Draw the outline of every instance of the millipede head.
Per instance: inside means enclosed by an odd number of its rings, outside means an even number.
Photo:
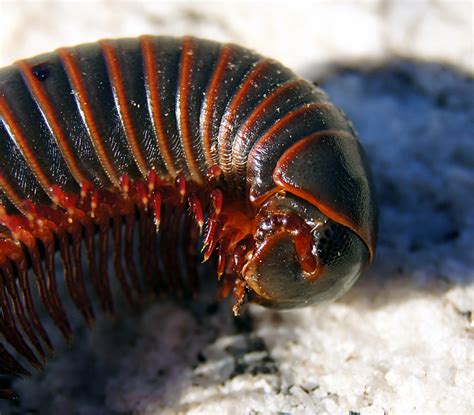
[[[315,303],[329,301],[342,295],[352,286],[368,263],[368,249],[362,240],[348,228],[333,221],[321,213],[317,208],[306,201],[295,196],[283,192],[273,195],[261,208],[257,218],[254,251],[243,267],[242,274],[250,289],[249,300],[265,306],[279,309],[302,307]]]

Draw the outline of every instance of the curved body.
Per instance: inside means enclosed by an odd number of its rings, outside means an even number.
[[[197,241],[197,228],[205,226],[204,242],[206,259],[218,245],[218,273],[224,275],[226,290],[267,305],[289,307],[333,298],[348,289],[375,254],[376,210],[369,170],[351,124],[320,89],[300,78],[280,64],[239,46],[196,39],[143,36],[137,39],[109,40],[67,48],[21,61],[0,70],[0,246],[0,266],[4,286],[0,288],[18,322],[16,328],[3,327],[4,337],[35,366],[42,366],[43,349],[37,336],[49,346],[47,337],[28,302],[28,278],[22,261],[32,264],[40,295],[57,326],[68,337],[67,319],[54,290],[54,277],[48,269],[49,251],[59,250],[64,261],[71,295],[89,323],[94,320],[89,298],[81,282],[84,272],[80,269],[81,247],[86,247],[96,294],[105,310],[113,311],[107,280],[94,275],[94,267],[107,274],[106,251],[93,258],[93,234],[98,233],[101,247],[110,234],[118,253],[113,257],[123,290],[147,291],[147,283],[140,282],[120,241],[132,249],[134,225],[142,229],[140,235],[165,257],[178,243],[178,229],[183,226],[190,242],[183,245],[191,253]],[[270,282],[272,270],[294,262],[301,266],[292,297],[285,282]],[[178,264],[148,252],[140,254],[146,275],[164,273]],[[1,362],[5,372],[22,373],[5,349]],[[337,256],[356,261],[347,278],[338,283],[339,275],[351,267]],[[155,242],[153,220],[164,236]],[[27,337],[37,351],[37,358],[22,337]],[[2,308],[3,318],[7,322],[9,310]],[[319,294],[308,295],[310,284]],[[119,262],[125,256],[127,272]],[[188,265],[195,252],[185,257]],[[326,270],[331,276],[321,278]]]

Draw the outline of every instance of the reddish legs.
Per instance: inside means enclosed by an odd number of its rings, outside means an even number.
[[[255,243],[249,232],[248,220],[237,205],[225,208],[223,194],[220,188],[222,171],[215,165],[209,169],[205,186],[199,189],[181,175],[172,182],[163,182],[152,169],[145,180],[133,180],[125,175],[120,178],[118,190],[99,189],[86,180],[81,184],[79,194],[69,194],[56,184],[50,190],[55,206],[38,206],[26,200],[21,207],[21,214],[7,214],[4,207],[0,205],[0,224],[7,229],[0,234],[0,311],[3,318],[0,329],[9,342],[36,367],[41,367],[46,356],[41,339],[51,352],[52,345],[35,309],[28,273],[28,265],[25,255],[29,256],[39,294],[48,313],[67,340],[71,340],[72,332],[57,289],[54,262],[56,248],[62,260],[66,285],[73,301],[90,327],[95,323],[95,315],[87,292],[84,276],[88,273],[102,310],[114,315],[114,304],[109,273],[109,239],[112,243],[112,260],[119,285],[128,303],[133,304],[143,296],[142,280],[134,259],[138,249],[147,293],[157,288],[162,292],[167,288],[181,297],[189,287],[195,297],[198,292],[197,271],[194,266],[199,236],[205,227],[203,249],[204,261],[217,251],[217,273],[222,279],[219,294],[224,297],[233,294],[237,302],[233,311],[237,314],[245,298],[246,282],[239,277],[242,267],[254,248]],[[8,352],[0,350],[1,364],[16,374],[28,373],[13,360],[10,361]],[[186,284],[181,275],[182,268],[176,253],[179,249],[183,252],[188,276]],[[82,270],[83,243],[88,263],[87,272]],[[137,247],[133,240],[137,228],[140,239]],[[167,283],[162,276],[162,270],[167,271]],[[26,343],[22,335],[31,342]]]
[[[239,278],[235,280],[234,292],[233,292],[236,302],[233,307],[233,312],[235,316],[239,316],[241,308],[244,303],[246,296],[247,285],[245,281]]]
[[[245,263],[248,258],[249,254],[251,254],[255,246],[255,241],[253,235],[248,234],[241,240],[237,243],[236,247],[233,252],[233,271],[237,273],[241,272]]]
[[[204,221],[204,216],[201,204],[196,194],[193,193],[189,195],[189,202],[193,216],[199,227],[201,234]]]

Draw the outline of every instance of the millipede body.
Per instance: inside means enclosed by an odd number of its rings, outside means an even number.
[[[332,299],[347,291],[374,257],[377,221],[376,204],[365,156],[349,121],[319,88],[302,79],[281,64],[238,46],[185,37],[181,38],[144,36],[136,39],[108,40],[61,49],[0,68],[0,373],[15,376],[29,375],[29,367],[42,368],[53,347],[37,307],[39,302],[68,342],[73,333],[57,284],[63,278],[70,296],[88,326],[93,326],[96,317],[95,302],[105,313],[115,313],[111,279],[116,279],[127,302],[134,304],[153,294],[196,295],[199,287],[197,263],[214,256],[220,296],[234,295],[236,315],[245,300],[276,308],[292,308]],[[63,271],[56,276],[56,257],[61,259]],[[11,390],[3,389],[0,397],[13,398]]]

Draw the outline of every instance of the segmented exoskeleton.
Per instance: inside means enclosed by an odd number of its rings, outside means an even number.
[[[10,347],[37,369],[42,367],[53,346],[35,308],[34,285],[48,314],[68,341],[73,334],[59,294],[54,257],[61,257],[65,282],[73,301],[90,327],[94,322],[93,296],[105,312],[114,313],[108,255],[111,244],[113,271],[128,302],[133,303],[152,292],[197,293],[198,236],[201,230],[204,260],[216,252],[217,274],[221,280],[221,296],[233,293],[236,299],[235,314],[245,299],[278,308],[296,307],[336,298],[348,289],[375,255],[376,210],[368,168],[362,150],[350,123],[319,88],[304,80],[280,64],[241,47],[197,39],[143,36],[137,39],[108,40],[67,48],[21,61],[0,71],[0,330],[5,344],[0,344],[0,372],[21,376],[29,373]],[[11,397],[13,392],[4,389],[0,396]]]

